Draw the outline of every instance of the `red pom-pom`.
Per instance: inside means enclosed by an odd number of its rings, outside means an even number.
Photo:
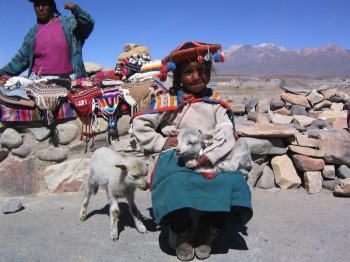
[[[207,179],[213,179],[217,176],[213,173],[207,172],[199,172]]]
[[[220,58],[220,62],[224,62],[225,59],[223,55],[221,53]]]
[[[156,76],[160,79],[166,79],[168,70],[166,66],[167,65],[161,65],[160,69],[160,73]]]
[[[158,74],[157,73],[157,77],[162,80],[165,79],[166,79],[167,75],[167,73],[161,72]]]

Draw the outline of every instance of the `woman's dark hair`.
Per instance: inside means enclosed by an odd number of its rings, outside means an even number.
[[[51,4],[53,11],[53,13],[57,15],[55,16],[60,16],[61,14],[57,9],[57,7],[55,1],[52,1],[52,6]]]
[[[60,16],[61,14],[57,9],[57,8],[56,4],[54,0],[52,0],[51,2],[50,0],[50,5],[53,11],[54,16]]]

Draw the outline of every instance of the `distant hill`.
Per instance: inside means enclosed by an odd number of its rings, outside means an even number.
[[[329,44],[321,48],[304,48],[298,51],[293,51],[283,47],[280,47],[274,44],[262,44],[258,46],[244,45],[236,45],[232,46],[228,49],[223,51],[225,58],[225,63],[221,63],[215,64],[215,69],[218,75],[242,75],[265,76],[287,75],[294,76],[322,77],[329,76],[350,76],[350,50],[344,49],[338,46]]]

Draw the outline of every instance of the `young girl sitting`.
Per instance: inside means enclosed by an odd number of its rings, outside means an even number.
[[[181,160],[176,156],[174,148],[177,144],[176,134],[183,129],[190,127],[198,129],[204,134],[210,132],[215,134],[211,142],[211,150],[198,158],[198,166],[211,167],[231,150],[235,142],[233,116],[229,106],[221,99],[219,94],[207,87],[210,80],[212,61],[219,62],[224,60],[221,51],[221,45],[196,42],[185,42],[164,58],[162,72],[159,77],[164,81],[167,76],[167,71],[173,71],[172,87],[166,92],[155,97],[149,111],[139,113],[133,117],[132,125],[135,137],[140,146],[147,151],[161,152],[154,169],[151,186],[153,213],[158,224],[168,224],[172,232],[176,233],[176,255],[181,260],[188,261],[194,258],[204,259],[210,256],[212,239],[217,235],[219,229],[224,229],[228,219],[233,213],[240,219],[234,220],[243,226],[252,218],[251,193],[241,171],[229,172],[221,172],[213,176],[208,176],[186,168]]]

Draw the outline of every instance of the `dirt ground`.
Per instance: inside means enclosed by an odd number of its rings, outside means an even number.
[[[350,96],[350,79],[338,78],[324,78],[320,79],[314,78],[292,77],[278,77],[274,78],[270,77],[269,78],[265,77],[256,78],[252,77],[218,76],[219,77],[213,76],[212,80],[216,85],[213,89],[229,99],[234,103],[241,103],[246,100],[254,98],[271,100],[273,97],[278,96],[284,91],[280,86],[283,80],[294,84],[297,86],[299,82],[300,86],[304,86],[311,90],[315,88],[318,89],[327,86],[330,88],[336,87],[339,91],[343,91]],[[220,83],[231,83],[227,85],[220,85]]]
[[[109,240],[109,228],[108,203],[105,192],[101,191],[96,196],[92,197],[88,212],[87,220],[83,222],[79,221],[79,213],[82,203],[82,192],[51,195],[44,195],[22,198],[23,208],[20,212],[6,215],[0,212],[0,261],[14,261],[118,261],[178,261],[173,250],[169,249],[167,228],[158,226],[153,219],[150,192],[136,191],[136,202],[143,217],[148,233],[143,235],[136,231],[125,200],[121,199],[120,207],[123,214],[118,227],[120,231],[120,238],[115,243]],[[350,254],[348,246],[350,231],[349,223],[350,219],[349,204],[350,198],[344,198],[334,197],[329,191],[325,190],[318,194],[308,194],[303,188],[298,189],[284,190],[273,193],[260,189],[255,189],[253,193],[253,203],[254,217],[244,226],[229,226],[226,230],[221,232],[214,241],[212,255],[206,261],[231,261],[254,262],[266,261],[273,262],[289,261],[311,262],[346,261]],[[7,198],[0,198],[0,207],[4,204]]]

